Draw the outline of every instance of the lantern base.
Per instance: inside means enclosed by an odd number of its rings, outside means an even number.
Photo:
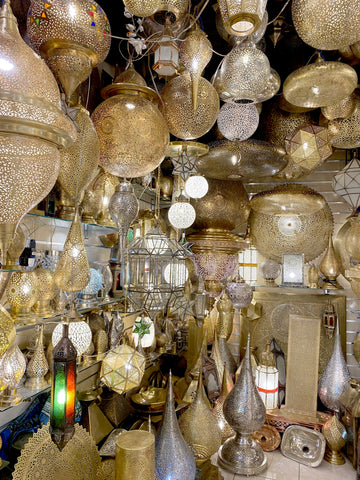
[[[60,204],[59,209],[57,214],[58,218],[71,221],[74,219],[75,211],[75,206],[65,205],[61,205]]]
[[[51,306],[50,301],[51,300],[38,300],[33,307],[33,311],[39,316],[43,317],[47,316],[51,316],[55,313]]]
[[[338,284],[336,280],[326,279],[325,279],[323,284],[321,288],[324,289],[341,289],[344,287],[342,287]]]
[[[267,459],[260,445],[247,434],[236,433],[236,436],[228,439],[220,448],[218,454],[218,465],[228,471],[242,475],[256,475],[261,473],[266,467],[267,463]]]
[[[2,408],[6,408],[17,405],[21,403],[22,403],[23,399],[19,392],[18,392],[16,388],[12,389],[11,390],[8,386],[0,396],[0,407]]]
[[[335,450],[331,450],[327,444],[324,459],[328,462],[333,465],[342,465],[346,462],[343,456],[339,451]]]
[[[25,388],[27,388],[31,390],[40,390],[49,386],[48,382],[46,381],[44,377],[29,377],[24,384]]]
[[[79,295],[77,303],[77,308],[91,308],[97,305],[99,300],[96,293],[95,295],[83,294],[85,295]]]

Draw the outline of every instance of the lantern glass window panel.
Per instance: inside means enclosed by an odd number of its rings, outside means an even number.
[[[239,273],[240,277],[244,279],[247,284],[251,285],[255,285],[257,281],[257,273],[258,263],[257,256],[258,252],[252,247],[251,247],[239,253]]]

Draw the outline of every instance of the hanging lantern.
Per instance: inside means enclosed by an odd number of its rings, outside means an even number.
[[[77,292],[85,288],[89,281],[90,277],[90,268],[88,262],[86,251],[84,243],[84,238],[80,221],[78,210],[77,210],[73,221],[70,228],[65,242],[64,247],[54,273],[54,279],[57,286],[62,290],[66,292]]]
[[[5,353],[1,359],[0,368],[0,376],[2,385],[6,387],[0,394],[0,407],[8,407],[16,405],[22,402],[22,395],[16,390],[25,372],[26,366],[26,360],[23,354],[17,345],[14,343]],[[0,387],[1,391],[3,387]]]
[[[312,108],[325,107],[339,102],[353,93],[357,85],[358,80],[356,71],[350,65],[335,61],[323,61],[319,56],[319,60],[312,64],[301,67],[290,74],[286,79],[283,85],[283,93],[286,100],[293,105]]]
[[[241,141],[250,138],[255,132],[259,123],[259,114],[255,105],[225,103],[220,109],[217,122],[220,133],[226,138],[232,141],[237,140]]]
[[[116,188],[119,183],[119,178],[101,169],[99,173],[91,183],[90,188],[95,194],[99,199],[99,211],[96,218],[96,223],[105,226],[116,228],[116,224],[115,223],[110,216],[109,207],[110,200],[114,193]]]
[[[185,183],[185,187],[184,187],[186,195],[190,198],[198,199],[198,198],[202,198],[207,194],[209,186],[208,182],[204,176],[200,175],[192,175],[187,178]]]
[[[275,365],[275,358],[270,349],[270,343],[267,343],[265,351],[261,355],[259,364],[256,368],[255,375],[255,383],[258,389],[260,396],[264,403],[266,410],[274,409],[278,407],[279,374],[279,372]]]
[[[185,73],[172,79],[166,84],[161,93],[161,97],[163,101],[160,105],[160,109],[164,116],[170,133],[179,138],[186,140],[190,140],[195,139],[204,135],[209,131],[216,121],[219,110],[219,98],[215,89],[212,84],[202,77],[199,78],[198,95],[198,105],[196,111],[194,111],[192,101],[192,87],[190,75]]]
[[[116,78],[114,83],[104,88],[101,93],[105,101],[98,106],[92,114],[92,118],[100,140],[100,165],[107,171],[114,175],[129,178],[143,176],[154,170],[164,158],[169,142],[169,134],[166,122],[157,107],[158,96],[155,91],[146,86],[144,79],[131,67]]]
[[[212,56],[212,47],[204,32],[199,28],[195,28],[195,30],[189,33],[186,38],[181,44],[180,51],[180,59],[190,75],[192,84],[192,102],[194,111],[196,111],[198,104],[198,92],[199,80],[203,71],[210,61]]]
[[[221,99],[225,101],[230,101],[238,103],[251,103],[259,101],[258,96],[263,94],[269,83],[271,72],[269,60],[266,55],[251,42],[246,42],[235,46],[226,56],[214,79],[214,85]]]
[[[109,388],[117,393],[122,394],[139,386],[142,380],[145,370],[145,357],[129,346],[125,344],[113,348],[105,357],[102,362],[100,374],[100,380]]]
[[[360,144],[359,136],[358,134],[360,122],[360,95],[356,95],[356,107],[352,115],[347,118],[343,119],[340,118],[329,121],[328,125],[328,129],[332,145],[336,148],[342,148],[346,149],[359,148]]]
[[[124,0],[124,4],[131,14],[140,17],[147,17],[153,14],[160,6],[161,0]]]
[[[306,126],[299,127],[289,136],[285,137],[285,143],[286,153],[289,155],[291,162],[295,163],[307,171],[311,171],[319,167],[325,160],[331,156],[332,150],[327,129],[323,127],[315,125],[304,125]]]
[[[64,0],[44,2],[40,0],[32,0],[29,8],[27,22],[27,33],[30,43],[36,52],[40,54],[45,60],[65,92],[68,100],[79,84],[88,78],[93,68],[104,61],[109,51],[111,42],[110,27],[106,14],[95,1],[83,0],[73,0],[71,4]]]
[[[359,0],[348,0],[340,2],[327,1],[320,3],[315,0],[294,0],[292,3],[292,17],[295,29],[302,40],[306,43],[314,48],[322,50],[336,50],[352,44],[360,40],[360,33],[358,27],[360,19],[360,4]]]
[[[321,108],[321,112],[327,120],[343,119],[347,118],[353,114],[356,107],[356,97],[355,92],[339,102],[329,106]]]
[[[75,348],[77,356],[81,355],[87,350],[91,343],[92,339],[92,334],[91,330],[89,326],[86,322],[81,319],[80,315],[78,315],[77,318],[68,318],[70,321],[65,321],[58,324],[54,329],[52,335],[52,345],[55,347],[60,341],[62,337],[63,333],[63,327],[66,323],[68,326],[68,332],[67,334],[72,344]]]
[[[100,154],[100,149],[99,142],[96,131],[90,118],[89,113],[83,106],[79,105],[72,110],[72,117],[79,130],[78,138],[71,147],[62,150],[60,154],[60,167],[58,179],[61,186],[73,202],[79,200],[82,192],[92,179],[96,171],[99,162]]]
[[[65,323],[61,325],[62,329],[61,339],[52,352],[52,374],[51,397],[50,422],[50,428],[51,438],[61,451],[67,443],[73,436],[75,432],[75,406],[76,384],[76,350],[69,337],[69,325]]]
[[[44,63],[25,43],[18,32],[16,20],[12,13],[9,0],[6,0],[0,10],[0,55],[2,62],[0,73],[0,156],[2,170],[0,202],[2,206],[0,216],[0,234],[1,264],[4,265],[6,258],[6,252],[14,234],[17,225],[23,216],[47,195],[55,183],[59,169],[59,156],[58,147],[67,147],[76,139],[76,131],[71,121],[62,114],[59,92],[55,80]]]
[[[166,156],[171,158],[172,163],[174,167],[173,171],[173,175],[179,175],[184,182],[188,179],[190,175],[196,172],[195,164],[198,158],[204,155],[209,151],[209,147],[206,145],[198,142],[188,141],[175,141],[170,143]]]
[[[127,289],[129,297],[139,308],[143,308],[151,318],[159,312],[171,306],[176,297],[183,294],[186,275],[184,268],[188,252],[177,242],[168,238],[156,228],[143,237],[136,238],[129,244],[129,253],[128,268],[129,268]],[[185,281],[182,281],[185,275]]]
[[[179,197],[170,207],[168,213],[168,218],[170,223],[174,228],[179,229],[185,229],[190,227],[194,223],[196,215],[194,207],[183,197]]]
[[[153,51],[154,53],[154,64],[152,68],[156,71],[160,78],[165,77],[171,77],[177,74],[178,69],[179,65],[179,49],[175,42],[175,40],[169,27],[165,25],[165,28],[154,47]]]
[[[161,25],[165,25],[168,20],[171,24],[175,24],[181,20],[189,10],[190,0],[161,0],[160,4],[157,8],[155,14],[151,18],[157,23]]]
[[[110,200],[109,205],[109,212],[118,229],[119,235],[119,242],[120,260],[122,261],[125,251],[127,235],[131,224],[135,221],[139,210],[139,203],[133,189],[132,185],[127,182],[122,182],[116,186],[115,191]]]
[[[224,27],[230,35],[243,36],[248,36],[258,29],[260,26],[265,12],[267,0],[218,0],[219,6]]]

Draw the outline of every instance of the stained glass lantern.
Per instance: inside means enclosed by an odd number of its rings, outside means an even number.
[[[120,394],[126,393],[128,391],[139,386],[143,377],[145,370],[145,357],[137,351],[128,345],[125,344],[117,346],[106,355],[102,362],[100,374],[100,380],[110,389]]]
[[[317,125],[306,125],[297,128],[290,135],[285,138],[285,145],[286,151],[290,158],[291,162],[295,163],[307,171],[313,170],[319,167],[326,159],[330,157],[332,153],[332,149],[327,129]]]
[[[177,298],[183,294],[186,278],[186,268],[185,263],[188,253],[179,243],[174,240],[167,238],[157,227],[143,237],[136,238],[130,243],[128,252],[128,283],[126,287],[130,298],[140,309],[144,309],[148,315],[152,318],[160,311],[165,310],[173,305]]]
[[[218,2],[224,26],[227,32],[232,35],[241,36],[247,36],[253,33],[261,24],[265,12],[267,0],[218,0]]]
[[[95,1],[85,0],[74,0],[70,3],[66,0],[61,0],[44,2],[43,0],[32,0],[28,13],[27,26],[27,34],[30,42],[35,51],[43,57],[66,93],[67,99],[71,96],[79,84],[86,80],[91,73],[92,69],[105,60],[110,48],[111,39],[109,22],[105,13]]]
[[[354,152],[354,156],[350,163],[347,164],[344,169],[339,172],[334,176],[333,183],[333,189],[338,195],[342,196],[345,201],[352,207],[353,211],[356,211],[358,206],[360,202],[360,162],[355,153]]]

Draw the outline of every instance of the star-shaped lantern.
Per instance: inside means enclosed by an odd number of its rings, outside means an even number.
[[[198,157],[203,155],[207,153],[209,149],[207,145],[196,142],[188,141],[178,141],[169,143],[169,147],[167,152],[167,156],[171,158],[174,167],[173,172],[174,175],[179,175],[184,182],[191,174],[196,173],[195,163]]]

